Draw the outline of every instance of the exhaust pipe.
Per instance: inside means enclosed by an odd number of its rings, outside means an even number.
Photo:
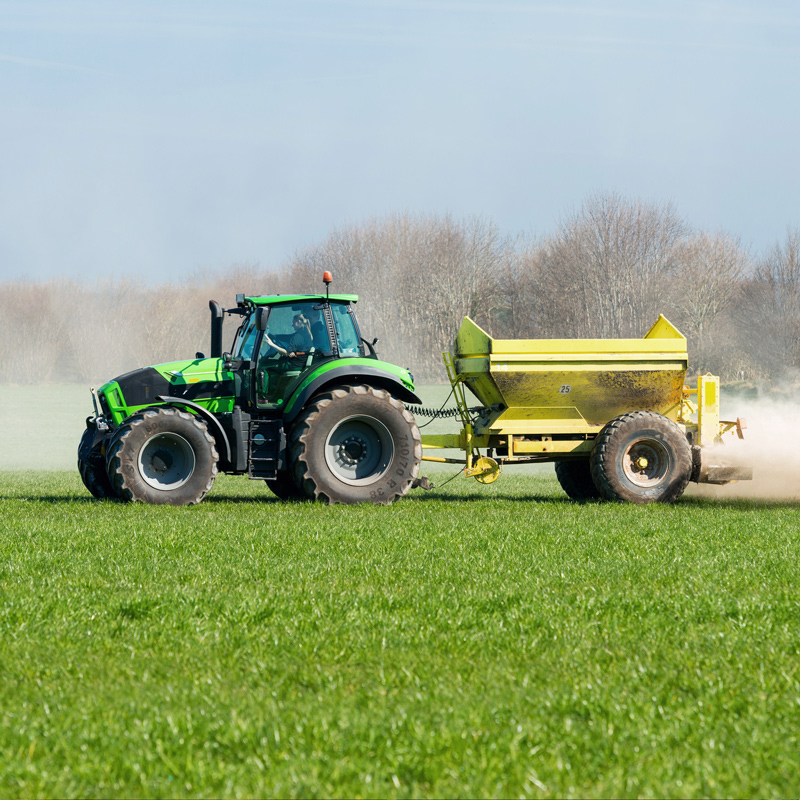
[[[218,302],[214,300],[209,300],[209,306],[211,313],[211,335],[210,356],[217,358],[222,357],[222,340],[224,316],[224,311]]]

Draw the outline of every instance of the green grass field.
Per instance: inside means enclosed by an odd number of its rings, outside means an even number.
[[[93,501],[74,469],[75,450],[91,400],[85,387],[7,388],[0,390],[0,727],[0,797],[364,796],[665,797],[796,796],[800,785],[800,504],[687,497],[671,508],[569,503],[548,468],[506,473],[490,487],[459,477],[443,486],[456,469],[425,470],[440,488],[413,494],[392,507],[332,507],[278,502],[261,483],[222,476],[204,503],[192,508],[150,507]],[[432,404],[446,395],[434,388],[425,399]]]
[[[671,508],[568,503],[550,474],[505,476],[488,488],[460,477],[440,490],[412,495],[392,507],[332,507],[275,501],[258,482],[222,477],[205,503],[192,508],[152,507],[92,501],[73,472],[4,472],[0,476],[0,793],[4,796],[584,796],[669,797],[793,796],[800,784],[800,630],[798,506],[686,499]]]

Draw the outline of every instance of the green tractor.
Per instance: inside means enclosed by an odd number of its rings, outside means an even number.
[[[362,339],[354,312],[355,295],[329,295],[330,273],[325,273],[326,294],[238,297],[236,307],[225,310],[211,300],[211,355],[134,370],[93,390],[95,413],[89,417],[78,451],[78,466],[83,482],[94,497],[160,504],[186,505],[200,502],[210,490],[219,471],[263,480],[280,499],[307,498],[332,503],[390,503],[424,481],[418,477],[422,451],[420,434],[414,418],[404,404],[419,404],[411,372],[378,359],[373,342]],[[224,315],[241,319],[230,352],[221,352]]]

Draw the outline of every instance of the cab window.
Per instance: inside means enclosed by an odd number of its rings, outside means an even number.
[[[232,353],[234,358],[248,360],[252,359],[257,332],[255,324],[255,313],[252,312],[240,328],[233,346]]]
[[[348,311],[348,306],[341,304],[332,304],[331,307],[337,337],[340,356],[345,357],[356,357],[361,354],[359,338],[357,330],[352,317]]]

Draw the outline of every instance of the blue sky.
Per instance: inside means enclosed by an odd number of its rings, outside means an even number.
[[[0,0],[0,278],[139,276],[147,280],[182,279],[199,269],[219,269],[241,261],[276,268],[297,249],[320,240],[334,227],[397,211],[482,215],[510,234],[547,235],[561,216],[596,191],[611,191],[655,201],[672,201],[691,225],[733,233],[758,253],[784,237],[788,226],[800,226],[800,4],[792,2],[410,2],[341,2],[330,0],[191,2]]]

